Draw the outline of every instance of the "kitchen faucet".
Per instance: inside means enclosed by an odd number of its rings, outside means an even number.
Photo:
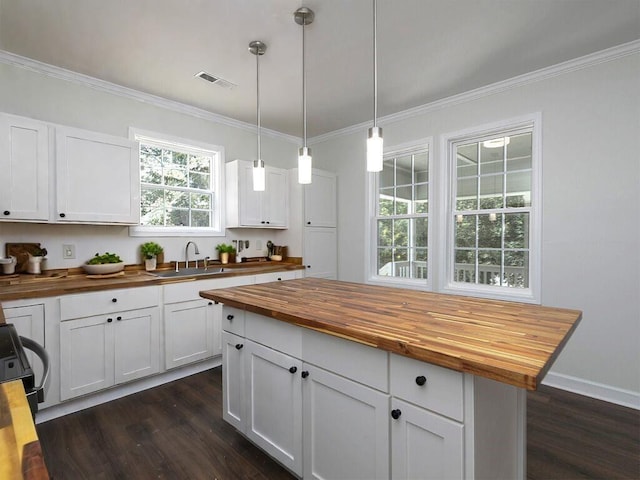
[[[199,251],[198,247],[196,243],[192,241],[190,241],[186,244],[185,251],[185,268],[188,268],[189,264],[189,245],[193,244],[194,248],[194,253],[195,255],[199,255]],[[199,268],[198,267],[197,261],[198,263],[197,257],[195,260],[195,268]]]

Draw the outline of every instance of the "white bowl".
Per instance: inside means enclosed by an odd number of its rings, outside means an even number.
[[[273,261],[280,261],[282,260],[282,256],[280,255],[273,255],[269,258]]]
[[[124,262],[115,263],[95,264],[92,265],[88,264],[83,264],[83,268],[87,274],[107,274],[121,272],[124,268]]]

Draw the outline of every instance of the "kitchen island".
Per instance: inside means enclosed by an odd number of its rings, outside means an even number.
[[[309,278],[201,292],[202,297],[223,303],[223,379],[225,419],[297,475],[306,478],[524,478],[526,470],[526,391],[537,387],[581,319],[580,311]]]

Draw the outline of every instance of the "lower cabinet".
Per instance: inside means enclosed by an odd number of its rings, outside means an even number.
[[[164,306],[165,344],[165,365],[167,369],[178,367],[220,354],[222,349],[220,332],[221,318],[221,305],[205,300],[194,300]]]
[[[30,305],[11,307],[6,307],[3,309],[6,321],[6,323],[13,323],[18,334],[31,339],[47,349],[51,351],[51,347],[45,344],[45,316],[43,304]],[[37,356],[27,349],[27,358],[34,371],[37,384],[42,379],[43,371],[43,367],[41,361],[37,360]]]
[[[60,322],[61,400],[66,400],[159,372],[159,349],[160,329],[159,308],[152,308],[112,313]]]

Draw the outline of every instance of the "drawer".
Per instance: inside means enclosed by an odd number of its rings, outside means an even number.
[[[233,307],[223,306],[222,327],[223,330],[245,338],[245,310]]]
[[[163,286],[164,302],[166,304],[201,299],[199,292],[201,291],[222,288],[227,288],[244,285],[252,284],[253,280],[252,276],[237,276],[233,277],[213,278],[169,284]]]
[[[66,320],[110,313],[158,306],[160,303],[160,291],[159,287],[135,287],[137,288],[112,290],[72,295],[68,295],[60,297],[60,320]]]
[[[384,392],[389,392],[388,355],[386,351],[326,334],[303,328],[303,341],[304,361]]]
[[[270,348],[300,359],[302,358],[302,329],[298,326],[250,312],[245,312],[245,332],[247,338]]]
[[[291,280],[292,279],[301,278],[301,273],[299,276],[298,271],[282,271],[280,272],[274,272],[259,274],[255,275],[255,283],[265,283],[277,281]]]
[[[390,375],[391,395],[405,400],[419,406],[459,421],[463,421],[463,387],[464,377],[462,373],[399,355],[390,354]]]

